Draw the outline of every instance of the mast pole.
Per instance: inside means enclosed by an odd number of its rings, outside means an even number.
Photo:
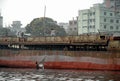
[[[45,36],[45,22],[46,10],[46,4],[44,7],[44,13],[43,24],[43,30],[44,28],[43,32],[43,36]]]
[[[46,4],[44,7],[44,19],[46,15]]]

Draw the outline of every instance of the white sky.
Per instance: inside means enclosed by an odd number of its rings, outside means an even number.
[[[4,26],[7,25],[11,24],[13,22],[11,21],[20,20],[24,27],[25,26],[29,23],[35,18],[42,17],[44,16],[44,7],[46,4],[46,17],[49,17],[58,22],[70,22],[68,21],[74,19],[72,18],[78,16],[78,10],[87,9],[94,5],[93,4],[97,3],[101,3],[104,1],[102,0],[0,0],[0,10],[2,13],[3,18],[4,22]]]

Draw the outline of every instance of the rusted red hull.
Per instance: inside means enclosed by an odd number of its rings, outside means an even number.
[[[45,68],[50,68],[54,69],[52,68],[57,69],[79,69],[92,70],[120,70],[120,65],[108,64],[98,64],[86,62],[47,62],[43,65],[45,65]]]
[[[98,64],[87,62],[45,62],[44,65],[45,69],[78,69],[93,70],[120,70],[120,65],[112,64]],[[0,66],[4,67],[13,68],[36,68],[36,63],[32,61],[14,61],[0,60]]]
[[[35,62],[29,61],[21,61],[15,60],[17,61],[4,60],[0,60],[0,65],[1,67],[14,68],[36,68],[36,66]]]
[[[49,51],[33,50],[0,50],[0,67],[4,67],[17,68],[36,68],[36,62],[40,62],[44,60],[44,65],[45,69],[79,69],[102,70],[119,70],[120,72],[120,52],[100,52],[94,51],[96,52],[91,51],[87,52],[89,51]]]

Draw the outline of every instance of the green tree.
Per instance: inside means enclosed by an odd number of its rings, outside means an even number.
[[[13,36],[15,34],[9,30],[11,29],[5,28],[0,28],[0,36]]]
[[[26,29],[26,33],[29,33],[33,36],[50,36],[51,30],[53,30],[53,28],[56,32],[56,36],[62,36],[66,35],[66,33],[63,27],[62,29],[61,27],[57,25],[56,21],[53,20],[53,19],[45,17],[46,18],[42,17],[40,18],[36,18],[32,21],[30,21],[32,22],[25,27]]]

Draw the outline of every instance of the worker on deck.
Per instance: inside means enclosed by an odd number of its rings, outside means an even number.
[[[39,64],[36,60],[36,69],[39,69]]]
[[[36,68],[37,70],[41,68],[42,68],[43,71],[44,69],[44,65],[42,63],[38,63],[36,60]]]

